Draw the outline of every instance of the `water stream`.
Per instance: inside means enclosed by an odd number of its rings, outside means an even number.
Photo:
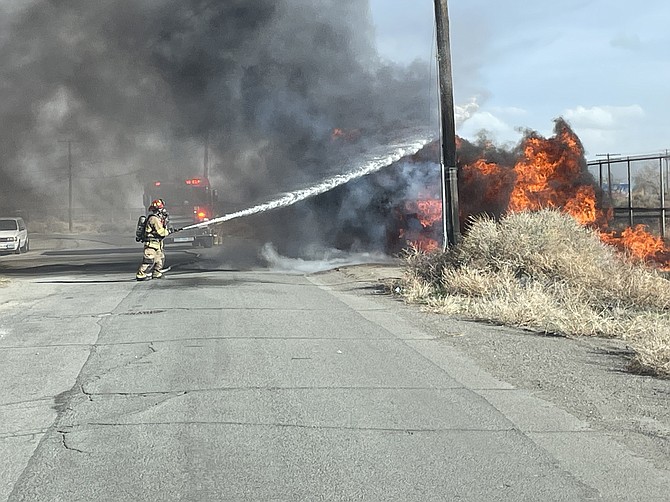
[[[281,194],[275,198],[252,207],[231,213],[206,221],[184,227],[183,230],[206,227],[234,219],[289,206],[303,200],[326,192],[360,177],[370,174],[388,166],[407,156],[415,154],[430,141],[424,136],[399,143],[383,147],[384,153],[378,155],[370,154],[369,158],[363,160],[359,167],[345,174],[337,175],[327,179],[312,186]]]

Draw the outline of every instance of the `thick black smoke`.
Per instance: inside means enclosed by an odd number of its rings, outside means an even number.
[[[282,191],[313,182],[352,166],[346,163],[362,151],[386,142],[389,133],[416,127],[426,128],[431,121],[429,65],[398,67],[381,62],[377,55],[367,0],[134,0],[25,0],[6,2],[0,6],[0,89],[0,189],[3,209],[28,209],[60,207],[67,203],[67,149],[64,140],[72,140],[77,205],[90,211],[141,206],[141,182],[159,176],[188,176],[202,173],[204,140],[209,137],[212,177],[221,184],[220,195],[233,208],[246,207]],[[345,135],[332,139],[335,128],[343,129]]]

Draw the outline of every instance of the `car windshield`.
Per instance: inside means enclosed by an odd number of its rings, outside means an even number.
[[[18,228],[17,221],[12,219],[0,219],[0,231],[15,230],[19,229]]]

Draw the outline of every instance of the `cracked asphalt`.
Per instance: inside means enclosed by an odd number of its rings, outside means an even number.
[[[287,500],[667,500],[670,475],[665,468],[567,407],[506,377],[463,346],[444,342],[444,334],[376,292],[373,279],[339,271],[308,275],[275,272],[257,267],[236,269],[184,250],[167,255],[177,265],[165,280],[137,283],[131,279],[139,256],[103,247],[107,251],[34,257],[0,264],[0,274],[11,278],[0,294],[0,501]],[[443,320],[442,328],[464,329],[455,321]]]

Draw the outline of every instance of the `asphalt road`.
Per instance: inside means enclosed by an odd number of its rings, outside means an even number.
[[[203,251],[187,248],[168,249],[168,264],[174,267],[165,279],[137,283],[133,277],[142,252],[135,246],[106,238],[73,239],[65,236],[32,241],[30,254],[0,258],[0,276],[10,280],[0,291],[0,501],[287,500],[474,500],[668,500],[670,474],[566,410],[488,372],[474,360],[396,310],[372,285],[337,271],[315,274],[278,272],[257,266],[251,251],[232,246]],[[231,266],[226,253],[248,256],[246,266]]]

